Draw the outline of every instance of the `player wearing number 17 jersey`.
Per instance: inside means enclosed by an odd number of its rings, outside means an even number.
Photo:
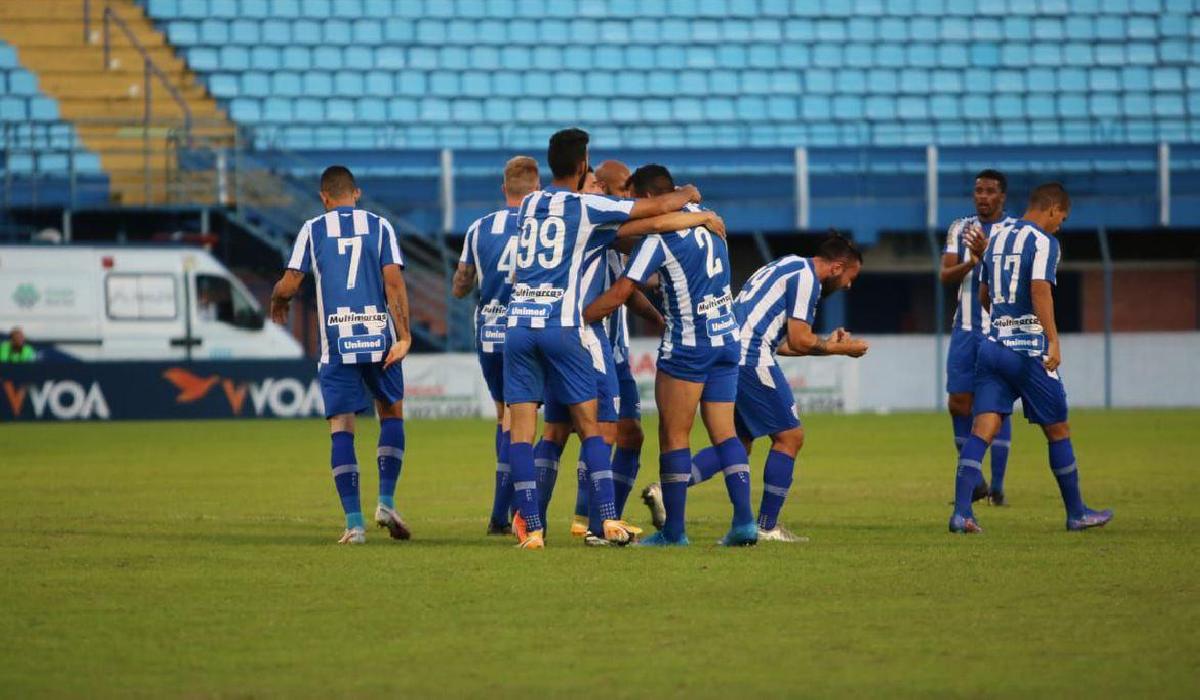
[[[477,355],[487,387],[496,407],[496,468],[493,507],[487,531],[489,535],[512,533],[508,520],[512,494],[508,454],[510,440],[509,421],[504,402],[503,348],[506,335],[507,312],[512,286],[509,278],[513,267],[520,221],[517,214],[519,205],[527,194],[539,188],[538,166],[535,160],[527,156],[516,156],[505,165],[502,189],[507,207],[480,218],[470,226],[464,239],[462,253],[453,281],[453,295],[458,298],[465,296],[478,280],[481,295],[474,319]]]
[[[699,200],[699,192],[690,187],[637,203],[577,192],[588,167],[588,134],[580,129],[566,129],[551,136],[547,160],[553,174],[552,186],[529,194],[520,206],[521,226],[513,275],[514,286],[508,309],[508,330],[504,349],[505,397],[511,412],[510,462],[518,514],[513,527],[522,548],[544,547],[533,455],[536,410],[547,389],[568,406],[572,421],[582,440],[581,454],[592,486],[593,509],[589,525],[591,543],[628,543],[639,531],[616,517],[609,450],[599,432],[597,417],[596,376],[581,315],[583,266],[589,248],[631,236],[678,228],[678,211],[686,202]]]
[[[321,392],[331,430],[331,466],[335,485],[347,520],[340,544],[359,544],[366,541],[359,494],[358,467],[354,449],[354,415],[369,408],[368,391],[374,398],[381,425],[378,447],[379,499],[375,515],[376,524],[388,528],[393,539],[409,539],[410,533],[395,509],[394,494],[405,446],[403,418],[403,377],[400,363],[410,347],[407,294],[401,270],[403,263],[396,234],[389,221],[355,206],[361,194],[349,169],[332,165],[321,176],[320,195],[328,213],[308,221],[299,232],[285,273],[273,290],[271,316],[279,323],[286,322],[289,302],[297,292],[304,275],[310,272],[315,276],[321,355],[318,371]]]
[[[955,507],[949,523],[950,532],[971,533],[982,532],[973,515],[971,493],[982,480],[981,459],[999,430],[1002,417],[1011,414],[1014,401],[1020,397],[1027,421],[1041,426],[1047,438],[1050,466],[1067,511],[1066,529],[1078,530],[1105,525],[1112,517],[1112,510],[1093,511],[1085,506],[1078,484],[1078,470],[1070,438],[1066,393],[1058,373],[1061,357],[1052,296],[1060,254],[1058,241],[1053,237],[1070,212],[1070,199],[1060,183],[1047,183],[1033,189],[1027,211],[1021,219],[994,232],[983,255],[979,299],[991,316],[991,328],[979,351],[974,382],[974,418],[972,433],[960,452],[956,476]]]

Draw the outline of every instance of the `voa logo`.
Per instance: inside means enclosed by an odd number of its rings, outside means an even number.
[[[324,406],[318,383],[315,379],[306,385],[296,378],[268,378],[260,382],[252,382],[242,385],[241,391],[249,391],[252,405],[257,416],[262,416],[268,408],[270,414],[279,417],[324,416]]]
[[[27,396],[34,416],[39,419],[49,416],[59,420],[90,419],[109,419],[111,415],[107,402],[98,382],[92,382],[86,389],[81,383],[71,380],[49,380],[42,382],[40,386],[36,384],[16,385],[7,380],[2,383],[14,417],[21,417]]]

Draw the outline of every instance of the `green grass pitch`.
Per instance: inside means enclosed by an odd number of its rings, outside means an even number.
[[[811,416],[807,444],[783,522],[812,537],[810,543],[727,550],[713,545],[727,524],[729,508],[719,480],[691,491],[688,550],[591,550],[568,538],[567,527],[574,496],[573,468],[564,469],[550,514],[549,548],[542,552],[515,551],[507,540],[483,536],[492,480],[491,427],[484,421],[411,421],[398,501],[416,536],[402,544],[373,529],[366,547],[335,547],[342,520],[329,476],[326,427],[319,421],[0,425],[0,571],[0,696],[123,696],[473,697],[1086,696],[1195,697],[1200,665],[1200,574],[1198,565],[1200,411],[1077,412],[1073,420],[1084,494],[1091,505],[1116,509],[1115,523],[1102,530],[1068,534],[1039,431],[1019,420],[1007,482],[1011,507],[978,509],[985,536],[953,536],[946,532],[954,464],[948,419],[941,415]],[[363,422],[358,441],[366,513],[373,509],[375,423]],[[657,443],[651,436],[643,453],[642,485],[657,473]],[[636,494],[629,510],[636,522],[648,521]],[[757,502],[763,453],[752,456]]]

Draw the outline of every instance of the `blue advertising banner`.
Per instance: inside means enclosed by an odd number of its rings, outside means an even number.
[[[149,362],[14,364],[0,365],[0,421],[38,421],[151,419],[324,417],[324,407],[316,376],[316,364],[309,360],[175,363]]]

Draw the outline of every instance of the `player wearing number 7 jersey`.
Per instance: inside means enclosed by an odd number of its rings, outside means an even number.
[[[299,232],[284,275],[274,288],[271,306],[272,319],[285,324],[289,305],[306,273],[315,275],[321,351],[318,373],[326,415],[331,427],[331,465],[334,482],[346,516],[346,528],[339,543],[360,544],[366,540],[359,496],[358,466],[354,448],[354,415],[369,408],[368,390],[374,398],[382,426],[378,446],[379,500],[374,519],[396,539],[409,539],[410,533],[395,509],[394,496],[404,450],[403,401],[404,386],[400,362],[410,349],[408,302],[402,271],[403,263],[396,234],[389,221],[355,206],[361,194],[349,169],[334,165],[321,174],[320,197],[328,213],[307,221]]]
[[[1003,416],[1011,414],[1014,401],[1020,397],[1027,421],[1041,426],[1048,442],[1049,462],[1067,512],[1066,529],[1079,530],[1105,525],[1112,517],[1112,510],[1095,511],[1086,507],[1080,493],[1077,466],[1070,437],[1066,393],[1058,373],[1061,357],[1052,296],[1060,254],[1058,241],[1053,237],[1069,214],[1071,201],[1061,184],[1047,183],[1034,188],[1024,217],[993,232],[983,256],[979,296],[983,308],[990,312],[991,324],[987,338],[978,351],[974,384],[974,417],[972,433],[960,451],[956,476],[955,508],[949,522],[950,532],[982,533],[972,511],[972,492],[982,480],[981,460],[999,430]]]
[[[627,543],[641,531],[616,518],[609,449],[600,434],[597,416],[596,381],[587,333],[581,319],[583,262],[589,249],[622,238],[688,227],[705,221],[705,215],[679,212],[688,201],[699,201],[699,193],[693,186],[636,202],[577,192],[588,167],[588,134],[580,129],[566,129],[551,136],[547,160],[553,174],[552,186],[529,194],[519,207],[522,227],[519,235],[504,354],[505,398],[511,413],[511,443],[509,456],[518,514],[513,529],[523,549],[544,546],[533,454],[536,411],[547,389],[568,406],[572,421],[582,440],[581,454],[592,486],[593,515],[589,523],[589,544]]]

